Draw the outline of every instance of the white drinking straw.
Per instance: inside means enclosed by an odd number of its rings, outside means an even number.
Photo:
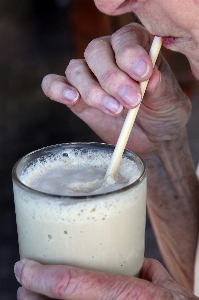
[[[140,103],[136,108],[132,109],[129,109],[125,120],[119,137],[114,151],[108,168],[105,177],[105,181],[109,176],[113,177],[116,174],[122,155],[127,143],[130,133],[136,117],[138,111],[140,106]],[[149,55],[152,61],[153,67],[154,67],[156,61],[162,44],[162,38],[160,37],[155,36],[150,49]],[[141,82],[140,85],[142,95],[142,99],[146,90],[149,79],[148,81]]]

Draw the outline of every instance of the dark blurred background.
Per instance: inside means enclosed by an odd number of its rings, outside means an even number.
[[[50,72],[63,75],[70,58],[82,58],[84,50],[89,41],[96,37],[109,34],[124,25],[137,19],[131,14],[124,15],[119,17],[109,17],[102,14],[95,8],[92,0],[9,0],[1,0],[0,5],[0,188],[1,192],[0,207],[0,300],[16,300],[16,290],[19,285],[16,281],[13,272],[13,265],[19,259],[11,176],[11,171],[14,164],[20,157],[31,151],[48,145],[66,142],[87,142],[100,140],[85,124],[76,117],[64,106],[49,100],[43,94],[40,86],[43,77]],[[181,55],[163,50],[181,86],[190,97],[194,107],[193,114],[188,126],[191,150],[193,154],[195,166],[197,162],[199,150],[199,137],[197,124],[199,108],[199,101],[195,100],[198,95],[198,85],[191,73],[186,59]],[[146,256],[156,258],[162,261],[149,220],[147,218],[146,239]]]

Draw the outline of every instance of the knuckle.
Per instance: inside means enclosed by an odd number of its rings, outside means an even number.
[[[117,74],[118,76],[118,71],[115,69],[110,69],[112,70],[107,70],[103,73],[101,75],[99,79],[100,83],[101,81],[102,83],[105,88],[107,87],[107,88],[113,85],[114,82],[118,82],[116,80]]]
[[[146,288],[139,288],[137,287],[133,289],[126,295],[126,299],[130,299],[129,300],[133,298],[133,299],[138,300],[144,300],[148,298],[150,294],[151,298],[152,297],[151,299],[153,299],[154,295],[155,292],[148,292],[150,291]]]
[[[98,99],[97,95],[99,95],[99,86],[95,83],[91,83],[87,89],[85,90],[83,95],[82,95],[85,100],[89,105],[93,106],[96,104],[93,102],[97,102],[97,98]]]
[[[125,57],[130,57],[130,56],[134,50],[134,45],[132,37],[132,35],[127,34],[126,36],[124,35],[128,32],[127,31],[128,28],[121,28],[123,29],[119,32],[117,32],[112,35],[112,39],[111,42],[115,53],[116,61],[125,59]]]
[[[150,43],[150,39],[148,34],[144,28],[144,27],[139,24],[131,23],[133,24],[129,24],[121,28],[111,35],[111,42],[114,48],[121,45],[121,40],[125,45],[128,44],[132,46],[133,44],[137,44],[141,45],[145,48],[146,46],[147,48]]]
[[[139,286],[138,284],[137,286],[133,285],[129,282],[125,287],[123,287],[116,296],[115,299],[118,300],[132,300],[130,299],[138,300],[157,299],[164,299],[166,300],[168,298],[156,298],[156,297],[159,293],[158,288],[154,287],[150,288],[150,283],[146,283],[145,286],[141,285]]]
[[[111,35],[111,41],[114,42],[121,38],[121,36],[122,36],[126,33],[130,31],[131,33],[132,29],[132,26],[131,25],[127,25],[119,29]]]
[[[112,34],[111,38],[111,42],[115,44],[117,44],[119,41],[124,39],[125,35],[129,36],[127,37],[131,36],[131,41],[132,43],[134,39],[137,40],[137,38],[138,32],[136,27],[138,27],[134,24],[129,24],[119,29],[114,33]]]
[[[84,60],[80,59],[71,59],[67,67],[65,72],[66,76],[68,79],[75,75],[76,76],[80,74],[81,73],[81,69],[82,69],[85,63]]]
[[[115,52],[116,56],[115,54],[116,61],[118,65],[124,62],[128,62],[130,58],[131,59],[131,61],[133,57],[134,59],[135,54],[134,51],[134,47],[133,49],[132,45],[127,42],[123,41],[124,42],[120,43],[120,47],[117,47],[117,50]]]
[[[78,272],[75,270],[69,270],[66,276],[66,273],[61,274],[57,276],[55,281],[50,287],[52,295],[58,298],[64,299],[65,298],[70,298],[70,297],[75,291],[77,286],[78,278]]]
[[[84,55],[85,59],[89,59],[90,58],[97,53],[102,51],[102,49],[108,45],[109,43],[110,45],[109,40],[109,38],[107,37],[100,37],[102,38],[97,38],[91,41],[86,48],[84,52]]]

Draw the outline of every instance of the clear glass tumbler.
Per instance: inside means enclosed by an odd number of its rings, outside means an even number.
[[[38,150],[26,155],[17,162],[13,169],[13,184],[17,225],[20,257],[35,260],[45,264],[65,264],[94,270],[110,272],[134,276],[138,275],[143,263],[145,243],[146,201],[146,169],[144,161],[135,153],[125,150],[123,157],[130,162],[134,162],[139,170],[140,174],[137,179],[126,186],[111,192],[100,192],[100,194],[78,196],[54,194],[38,191],[25,184],[22,179],[24,172],[34,170],[37,161],[44,162],[46,158],[55,161],[58,154],[67,157],[67,150],[76,152],[80,150],[85,155],[92,153],[96,153],[102,151],[111,155],[114,150],[114,146],[105,144],[93,143],[74,143],[51,146]],[[131,164],[128,164],[128,173],[134,172],[131,169]]]

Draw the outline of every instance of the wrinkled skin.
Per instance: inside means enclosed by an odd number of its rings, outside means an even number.
[[[147,300],[149,299],[158,300],[162,299],[167,300],[175,299],[192,300],[196,300],[197,298],[176,283],[158,261],[151,259],[146,259],[140,274],[140,278],[136,278],[127,276],[123,276],[112,274],[88,271],[78,268],[63,266],[42,266],[41,264],[27,260],[22,261],[24,264],[21,270],[21,274],[18,278],[18,281],[24,286],[18,290],[18,300],[47,300],[48,298],[74,300],[80,299],[85,300],[108,300],[112,299],[123,300],[130,300],[134,299],[139,300]]]
[[[137,99],[137,92],[140,96],[140,88],[138,82],[146,80],[152,76],[142,103],[139,112],[135,125],[127,145],[127,148],[140,154],[144,154],[153,151],[163,143],[168,140],[176,139],[189,118],[191,106],[190,102],[180,89],[169,67],[164,58],[160,55],[157,64],[159,69],[155,68],[153,75],[151,62],[147,52],[149,49],[152,38],[143,27],[137,24],[132,24],[122,28],[110,37],[96,39],[90,43],[85,51],[85,60],[72,60],[66,70],[66,78],[56,75],[49,75],[45,77],[42,83],[42,87],[45,94],[50,98],[68,105],[73,112],[84,121],[105,141],[114,145],[117,140],[126,115],[126,108],[133,108],[138,104]],[[70,88],[70,84],[79,91],[79,97],[76,101],[72,103],[62,96],[65,89]],[[142,60],[148,64],[148,73],[142,78],[135,73],[134,66]],[[134,98],[129,96],[125,103],[120,95],[120,91],[126,87],[130,87],[134,90],[136,94]],[[105,107],[107,97],[113,97],[116,103],[111,111]],[[118,116],[113,119],[112,116]]]
[[[185,126],[190,116],[191,110],[190,100],[185,96],[179,87],[166,61],[160,54],[154,71],[148,53],[153,35],[163,36],[164,45],[173,50],[181,52],[187,56],[194,74],[199,79],[198,28],[197,21],[199,10],[199,0],[183,1],[173,0],[95,0],[97,7],[105,13],[115,15],[131,11],[135,12],[147,29],[137,24],[130,24],[122,28],[111,36],[98,38],[92,41],[85,50],[85,60],[72,60],[66,70],[66,77],[52,74],[47,76],[43,79],[42,86],[44,93],[50,98],[66,105],[80,118],[85,122],[106,142],[115,144],[117,140],[128,109],[136,106],[141,99],[139,83],[151,78],[128,142],[127,148],[138,153],[145,158],[148,168],[148,208],[161,251],[169,270],[175,278],[186,290],[175,282],[161,265],[154,260],[146,259],[142,268],[139,279],[111,274],[93,272],[67,266],[43,266],[37,263],[27,260],[17,263],[15,270],[17,278],[23,287],[19,289],[18,300],[44,300],[48,297],[59,299],[93,300],[98,299],[134,299],[139,300],[166,299],[198,299],[187,290],[193,290],[193,272],[196,246],[199,227],[199,185],[197,180],[188,145]],[[166,38],[171,35],[175,38]]]
[[[193,72],[199,80],[199,60],[198,49],[199,45],[198,26],[199,2],[198,0],[181,0],[180,2],[177,0],[116,0],[113,1],[109,0],[94,0],[97,7],[106,14],[111,15],[118,15],[129,12],[134,12],[151,34],[163,37],[173,37],[173,41],[166,39],[164,40],[165,44],[169,49],[183,53],[188,58]]]

